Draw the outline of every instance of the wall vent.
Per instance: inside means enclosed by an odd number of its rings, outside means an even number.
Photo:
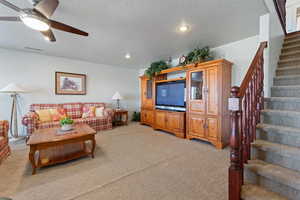
[[[24,47],[24,49],[35,51],[44,51],[42,49],[30,47]]]

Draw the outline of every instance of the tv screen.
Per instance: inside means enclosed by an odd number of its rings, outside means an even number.
[[[172,106],[185,107],[185,82],[183,81],[179,81],[181,82],[175,82],[161,83],[156,85],[156,105],[163,106]]]

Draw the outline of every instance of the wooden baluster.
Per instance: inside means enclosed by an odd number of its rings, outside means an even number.
[[[250,158],[250,148],[251,138],[250,133],[251,135],[250,124],[251,126],[250,120],[251,110],[250,106],[251,108],[250,99],[250,92],[249,87],[246,91],[245,98],[247,102],[247,110],[244,112],[247,112],[247,120],[246,118],[247,124],[247,147],[246,145],[247,153],[247,160],[251,159]]]
[[[242,111],[241,115],[243,120],[241,121],[243,122],[241,126],[242,126],[242,135],[243,137],[242,146],[245,147],[247,143],[248,139],[247,121],[247,102],[245,96],[242,101],[243,102],[242,105]],[[243,153],[242,151],[243,157],[243,163],[247,163],[248,153],[247,148],[243,148]]]
[[[250,157],[250,152],[251,136],[251,124],[250,120],[251,112],[251,102],[250,93],[250,89],[249,87],[246,91],[245,97],[247,102],[247,112],[246,110],[247,114],[247,137],[248,139],[247,144],[247,148],[248,156],[247,158],[249,161]]]
[[[249,96],[250,94],[249,98],[250,110],[249,118],[249,122],[250,138],[250,142],[253,142],[253,128],[252,126],[253,122],[252,124],[254,110],[253,107],[253,91],[252,78],[249,84],[250,85],[249,90]]]
[[[259,64],[257,71],[257,80],[258,78],[257,83],[258,90],[257,93],[257,108],[258,112],[257,113],[257,117],[256,124],[260,122],[260,111],[261,95],[261,77],[260,75],[261,71],[261,67]]]
[[[258,116],[257,101],[257,93],[258,95],[257,91],[258,87],[257,89],[257,73],[256,75],[257,71],[258,65],[257,63],[256,68],[254,71],[253,80],[254,87],[253,104],[254,112],[254,116],[252,124],[253,128],[253,140],[252,142],[256,139],[255,136],[257,120]]]
[[[240,152],[241,154],[241,148],[240,144],[241,142],[240,134],[239,130],[240,130],[239,126],[240,118],[240,109],[236,109],[231,111],[231,120],[232,128],[230,142],[231,151],[230,152],[230,158],[229,179],[229,200],[240,200],[240,198],[242,182],[243,171],[241,167],[242,165],[241,157]],[[239,88],[240,87],[232,87],[231,92],[231,98],[238,98]]]
[[[255,115],[256,113],[255,120],[255,131],[256,129],[256,124],[258,123],[259,115],[259,75],[258,77],[259,70],[259,66],[258,64],[255,72],[255,85],[256,89],[255,90],[255,107],[256,111]],[[254,137],[255,139],[255,134]]]

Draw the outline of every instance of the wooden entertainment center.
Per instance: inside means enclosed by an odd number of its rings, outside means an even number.
[[[198,139],[210,142],[219,149],[223,148],[229,143],[230,125],[230,115],[228,109],[228,99],[230,95],[231,81],[231,73],[232,63],[224,59],[199,63],[195,63],[180,67],[176,67],[168,69],[162,71],[151,80],[144,76],[140,76],[141,84],[141,124],[149,125],[155,129],[162,130],[175,134],[178,137],[190,139]],[[186,87],[186,111],[178,111],[158,109],[156,106],[156,85],[165,82],[175,82],[177,81],[185,81]]]

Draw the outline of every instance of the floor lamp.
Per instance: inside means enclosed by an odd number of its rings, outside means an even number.
[[[11,114],[10,127],[10,133],[13,138],[17,138],[19,137],[18,130],[17,112],[17,102],[19,93],[25,93],[25,89],[24,91],[21,87],[14,83],[12,83],[8,85],[0,90],[0,93],[6,93],[11,94],[12,100],[13,100],[12,105]]]

